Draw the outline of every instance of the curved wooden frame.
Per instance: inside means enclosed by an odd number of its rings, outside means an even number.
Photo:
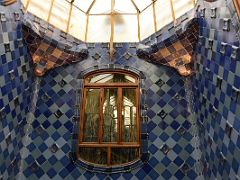
[[[139,76],[131,72],[123,70],[109,71],[102,70],[100,71],[95,71],[88,74],[84,76],[83,84],[82,99],[81,108],[80,121],[80,125],[78,137],[78,149],[77,151],[78,157],[82,159],[79,152],[79,148],[83,147],[96,148],[107,148],[107,167],[112,166],[118,166],[119,164],[111,165],[111,148],[136,148],[138,151],[138,157],[134,161],[138,158],[140,158],[140,148],[141,140],[140,133],[141,135],[140,124],[140,87]],[[118,127],[117,126],[118,132],[118,138],[117,142],[109,142],[103,143],[102,140],[103,113],[102,111],[103,107],[103,103],[104,89],[108,88],[117,88],[118,90]],[[137,112],[136,116],[137,130],[137,142],[122,142],[122,118],[121,114],[122,110],[122,88],[132,88],[136,89],[136,102]],[[84,131],[83,133],[84,121],[84,114],[86,98],[86,90],[91,88],[92,89],[100,89],[99,119],[98,138],[98,142],[83,142],[83,137]],[[132,77],[136,80],[135,83],[91,83],[85,81],[90,76],[99,74],[121,74],[128,75]],[[93,162],[88,162],[88,163],[101,166],[106,166],[106,165],[97,164],[91,163]],[[125,165],[133,161],[127,163],[123,163]],[[87,161],[84,158],[83,161]]]

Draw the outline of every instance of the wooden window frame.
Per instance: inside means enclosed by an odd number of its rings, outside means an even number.
[[[79,152],[79,148],[83,147],[85,148],[89,147],[90,148],[107,148],[107,165],[97,164],[90,162],[87,163],[99,166],[104,166],[108,167],[122,165],[131,163],[132,161],[122,164],[117,164],[111,165],[111,148],[136,148],[138,152],[138,157],[134,161],[140,158],[141,154],[140,152],[141,142],[141,138],[140,133],[141,135],[140,122],[140,83],[139,76],[131,72],[125,70],[109,71],[95,71],[84,76],[82,85],[83,89],[82,94],[82,98],[80,118],[80,126],[78,136],[78,144],[77,153],[78,157],[84,161],[81,157]],[[110,88],[117,88],[118,92],[118,117],[117,115],[118,123],[118,138],[117,142],[102,142],[102,138],[103,116],[103,103],[104,89],[108,89]],[[136,89],[136,114],[137,136],[137,142],[122,142],[122,128],[121,130],[122,124],[122,89],[128,88]],[[83,142],[84,126],[84,118],[86,98],[86,93],[87,89],[100,89],[99,121],[98,136],[98,142]],[[87,78],[93,75],[97,75],[99,74],[121,74],[128,75],[135,79],[135,83],[91,83],[86,81]]]

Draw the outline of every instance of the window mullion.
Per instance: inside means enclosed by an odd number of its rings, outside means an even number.
[[[137,109],[135,110],[137,110],[136,114],[136,118],[137,122],[136,120],[137,128],[137,142],[140,143],[140,132],[141,134],[140,129],[140,98],[139,100],[140,96],[140,91],[139,87],[137,88],[136,89],[136,105]]]
[[[111,164],[111,147],[109,145],[107,148],[107,165],[110,166]]]
[[[83,140],[83,131],[84,127],[83,129],[84,123],[84,115],[86,100],[86,90],[88,89],[84,88],[83,88],[82,103],[83,101],[81,108],[81,114],[80,121],[81,119],[80,126],[79,140],[80,144]]]
[[[118,144],[122,143],[122,89],[120,86],[118,89]]]
[[[99,122],[98,137],[98,143],[101,144],[102,142],[102,133],[103,117],[103,111],[104,95],[104,88],[101,88],[100,91],[100,97],[99,112]]]

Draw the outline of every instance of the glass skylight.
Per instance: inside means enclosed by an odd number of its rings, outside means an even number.
[[[86,42],[138,42],[148,37],[166,25],[175,20],[194,7],[195,0],[40,0],[22,0],[23,3],[27,11],[46,21],[65,32],[66,32],[79,39]]]

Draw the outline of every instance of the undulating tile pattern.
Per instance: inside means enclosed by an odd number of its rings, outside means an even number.
[[[0,6],[1,17],[0,20],[0,179],[6,180],[7,179],[14,179],[15,175],[19,172],[19,167],[21,160],[20,151],[22,147],[22,138],[24,134],[23,128],[26,122],[28,107],[31,100],[30,95],[33,79],[29,56],[26,44],[23,39],[20,19],[22,15],[22,12],[18,3],[16,3],[7,7]]]
[[[32,125],[32,131],[29,131],[29,137],[31,137],[26,146],[27,155],[23,162],[23,173],[17,177],[24,179],[105,179],[103,178],[120,179],[193,179],[202,178],[201,173],[202,173],[200,161],[201,153],[199,147],[196,147],[195,135],[193,130],[192,121],[188,120],[193,114],[188,109],[189,104],[186,99],[185,80],[174,70],[167,67],[154,65],[138,58],[136,54],[136,44],[120,43],[122,44],[115,44],[114,63],[111,65],[107,65],[109,55],[108,44],[88,44],[89,50],[89,55],[88,59],[78,63],[64,67],[59,67],[50,71],[43,77],[39,79],[40,84],[37,90],[37,100],[35,110],[31,113],[34,114]],[[143,166],[124,173],[105,174],[87,171],[75,164],[71,161],[72,143],[72,136],[75,120],[74,115],[74,109],[78,90],[81,86],[79,76],[81,72],[89,68],[93,68],[98,69],[99,65],[105,65],[110,68],[114,68],[114,66],[130,67],[135,68],[142,72],[146,77],[143,85],[146,96],[146,103],[144,106],[148,108],[145,114],[147,122],[149,160]]]
[[[30,54],[35,65],[35,75],[39,76],[43,76],[47,70],[52,69],[56,67],[74,63],[82,60],[86,58],[88,54],[87,46],[79,40],[53,27],[46,22],[30,14],[26,13],[25,12],[23,30],[24,37],[28,45]]]
[[[170,26],[168,30],[170,30],[171,36],[164,40],[160,37],[162,37],[161,30],[157,37],[157,43],[153,44],[150,46],[140,44],[137,52],[138,56],[148,60],[148,61],[169,66],[174,68],[178,71],[180,75],[186,76],[191,75],[193,71],[191,66],[192,58],[193,53],[198,39],[198,23],[196,19],[191,19],[190,20],[188,16],[184,16],[186,17],[181,22],[187,21],[184,28],[182,23],[177,26]],[[158,39],[162,39],[160,42]]]
[[[232,1],[219,0],[213,3],[201,2],[198,7],[200,30],[200,35],[196,50],[195,64],[196,74],[194,82],[194,88],[196,92],[196,104],[197,119],[200,131],[200,137],[203,153],[202,159],[204,167],[204,174],[206,179],[240,179],[240,160],[239,156],[240,152],[240,101],[239,97],[240,87],[240,62],[239,39],[239,22],[236,15]]]
[[[124,43],[114,44],[114,53],[113,62],[109,62],[109,44],[104,43],[92,44],[87,44],[89,53],[88,58],[77,63],[56,68],[46,73],[44,77],[33,79],[33,67],[25,43],[22,39],[21,18],[21,10],[18,3],[5,7],[0,6],[2,12],[0,17],[2,30],[0,38],[1,57],[0,80],[1,84],[0,109],[0,173],[0,179],[73,179],[205,179],[232,179],[236,179],[240,173],[239,164],[240,138],[239,134],[240,128],[240,115],[239,52],[239,22],[231,0],[219,0],[213,3],[200,1],[196,7],[200,35],[197,45],[194,63],[197,75],[187,78],[181,77],[176,70],[137,58],[136,43]],[[142,119],[147,121],[147,133],[145,139],[148,139],[147,149],[149,153],[148,161],[143,165],[124,173],[116,173],[112,174],[87,171],[72,160],[74,134],[76,126],[75,108],[81,83],[80,74],[88,68],[97,69],[104,65],[110,68],[117,66],[126,69],[130,67],[142,72],[146,78],[143,81],[142,91],[146,94],[146,101],[142,105],[146,109]],[[155,34],[143,41],[142,44],[151,46],[167,39],[172,36],[173,24],[170,24]],[[196,12],[192,11],[178,19],[177,24],[184,24],[184,19],[194,16]],[[48,36],[50,40],[60,36],[60,31],[50,26],[52,34]]]

